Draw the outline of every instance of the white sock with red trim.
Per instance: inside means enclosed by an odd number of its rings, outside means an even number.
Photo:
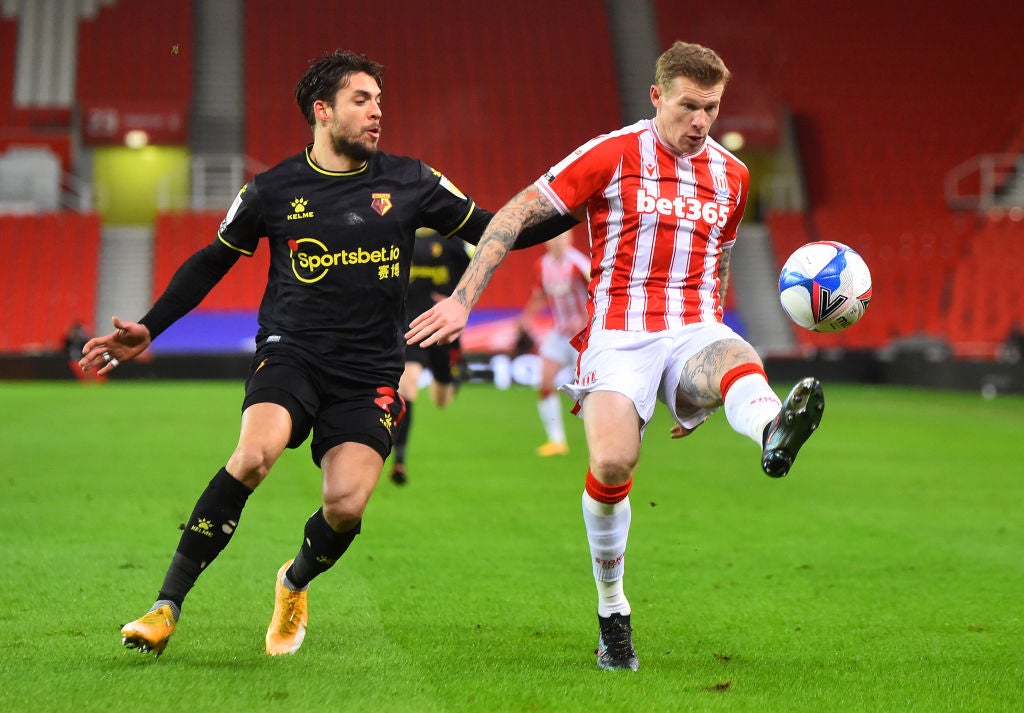
[[[781,406],[781,401],[771,388],[763,374],[751,373],[733,381],[723,395],[726,416],[729,423],[735,431],[752,439],[761,447],[764,428],[778,413]]]
[[[594,577],[598,593],[598,614],[603,617],[616,613],[629,614],[631,609],[623,591],[624,557],[631,517],[631,510],[628,496],[615,503],[604,503],[596,500],[584,491],[583,498],[583,512],[590,551]]]

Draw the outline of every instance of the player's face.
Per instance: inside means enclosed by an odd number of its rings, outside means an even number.
[[[717,118],[725,87],[722,83],[711,86],[703,86],[686,77],[675,77],[666,90],[656,85],[651,87],[651,100],[656,109],[655,124],[661,139],[680,152],[690,154],[701,149],[712,125]]]
[[[366,161],[376,152],[380,136],[381,126],[381,93],[376,81],[364,72],[351,75],[348,85],[336,92],[334,104],[330,109],[328,127],[334,152],[357,161]]]

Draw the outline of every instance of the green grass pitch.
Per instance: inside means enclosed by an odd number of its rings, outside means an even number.
[[[262,652],[276,570],[298,547],[305,518],[319,505],[320,480],[305,447],[286,454],[248,504],[232,544],[201,578],[162,659],[122,649],[117,629],[150,606],[194,500],[235,446],[241,382],[112,382],[99,386],[58,383],[0,383],[0,441],[3,451],[0,539],[4,562],[0,599],[0,709],[7,711],[588,711],[1024,711],[1024,398],[826,383],[826,417],[787,478],[775,482],[760,473],[758,447],[732,431],[721,412],[689,438],[672,442],[663,406],[648,431],[631,498],[634,513],[625,577],[642,669],[637,673],[600,671],[595,667],[596,602],[579,502],[587,462],[580,421],[567,415],[571,454],[542,460],[532,450],[543,440],[532,390],[468,385],[449,410],[438,411],[421,398],[409,458],[410,484],[402,489],[382,478],[365,518],[363,532],[343,560],[310,587],[310,630],[298,655],[271,659]]]

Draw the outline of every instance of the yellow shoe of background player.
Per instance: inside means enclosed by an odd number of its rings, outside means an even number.
[[[537,448],[536,453],[540,456],[545,457],[559,455],[564,455],[569,453],[569,448],[567,444],[563,442],[554,442],[550,441]]]
[[[176,622],[171,606],[163,605],[149,612],[139,619],[124,625],[121,630],[122,643],[125,647],[139,650],[144,653],[151,651],[158,658],[165,648],[170,637],[174,630]]]
[[[271,656],[293,654],[301,647],[306,631],[308,619],[307,591],[291,591],[282,584],[282,578],[293,560],[289,560],[278,571],[275,588],[275,606],[272,620],[266,634],[266,653]]]

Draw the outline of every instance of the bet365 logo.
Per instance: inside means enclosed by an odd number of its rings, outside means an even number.
[[[710,225],[720,228],[724,226],[729,216],[732,206],[713,202],[705,202],[693,197],[678,196],[674,199],[664,198],[649,194],[641,187],[637,191],[637,211],[646,214],[656,213],[666,216],[671,216],[693,222],[702,220]]]

